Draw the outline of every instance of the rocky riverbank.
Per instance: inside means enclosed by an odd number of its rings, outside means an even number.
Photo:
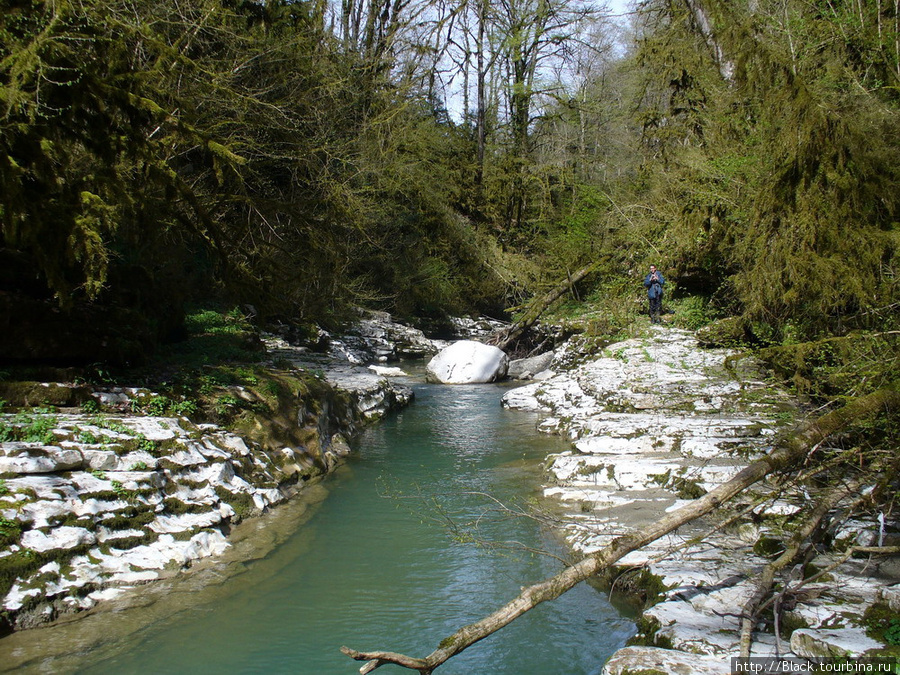
[[[688,332],[653,326],[647,335],[601,348],[587,338],[574,338],[558,351],[537,382],[508,392],[503,401],[508,407],[542,413],[541,430],[569,437],[573,449],[548,458],[549,482],[544,491],[562,510],[569,544],[583,553],[595,552],[616,537],[690,502],[770,449],[774,435],[799,413],[790,397],[765,381],[754,362],[723,349],[702,349]],[[607,582],[645,601],[637,637],[606,663],[605,675],[633,673],[731,673],[729,657],[739,656],[740,611],[753,592],[753,580],[783,545],[810,495],[772,480],[740,496],[736,502],[624,558]],[[809,564],[794,570],[775,614],[768,612],[753,634],[751,656],[838,656],[883,653],[894,644],[884,631],[900,608],[897,558],[845,555],[850,546],[894,543],[896,528],[889,513],[848,519],[838,510],[830,524],[829,547],[817,549]]]
[[[7,408],[19,406],[0,416],[0,614],[7,628],[22,629],[50,621],[63,614],[82,611],[140,585],[189,568],[194,561],[222,553],[229,545],[228,534],[235,523],[285,501],[315,477],[331,470],[349,451],[348,439],[361,427],[410,402],[412,390],[389,379],[399,371],[386,362],[432,354],[439,348],[419,331],[393,323],[388,315],[367,315],[340,338],[322,334],[317,349],[292,344],[290,333],[262,335],[266,348],[266,381],[247,375],[248,382],[225,386],[220,401],[243,412],[229,430],[217,424],[196,424],[185,416],[171,414],[173,406],[152,390],[130,387],[98,387],[65,383],[17,383],[6,388]],[[168,414],[145,414],[164,407]]]

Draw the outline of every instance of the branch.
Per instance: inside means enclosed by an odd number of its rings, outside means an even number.
[[[800,553],[802,544],[810,537],[831,509],[849,494],[858,490],[860,483],[855,481],[848,485],[835,488],[817,503],[807,518],[792,535],[783,553],[776,559],[764,567],[757,581],[753,595],[745,603],[742,614],[740,642],[740,658],[749,658],[750,654],[753,628],[756,624],[756,618],[760,610],[760,605],[771,591],[776,574],[793,562]]]
[[[418,670],[424,675],[430,675],[433,669],[427,665],[426,660],[409,657],[402,654],[391,652],[372,652],[364,653],[342,646],[340,651],[353,659],[367,661],[369,662],[358,671],[363,675],[372,671],[383,665],[390,663],[397,664],[412,670]]]
[[[550,578],[523,589],[517,597],[487,617],[461,628],[441,642],[437,649],[423,659],[390,652],[360,652],[342,646],[341,651],[356,660],[369,661],[359,672],[366,674],[390,662],[427,675],[455,655],[499,630],[542,602],[555,599],[579,583],[604,570],[632,551],[637,550],[688,523],[710,512],[771,473],[782,470],[804,459],[808,449],[855,420],[876,414],[886,407],[900,407],[900,394],[892,390],[883,389],[849,403],[845,406],[805,425],[794,434],[783,437],[769,455],[749,465],[729,480],[687,505],[632,533],[616,538],[610,544]]]
[[[585,277],[597,267],[598,263],[594,262],[567,276],[567,278],[552,289],[541,298],[533,302],[523,317],[508,327],[494,334],[487,340],[488,344],[492,344],[504,350],[508,348],[520,334],[532,326],[547,309],[573,286]]]

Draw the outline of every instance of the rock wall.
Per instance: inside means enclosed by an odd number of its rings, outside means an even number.
[[[31,383],[7,390],[21,393],[22,411],[0,415],[0,632],[30,627],[55,619],[59,614],[84,610],[134,587],[189,568],[193,561],[225,551],[231,524],[286,500],[314,476],[330,471],[350,450],[348,440],[358,428],[411,401],[411,389],[363,366],[364,362],[437,351],[421,333],[393,324],[387,316],[376,316],[359,323],[346,338],[330,340],[329,350],[318,354],[273,335],[266,336],[270,367],[279,371],[273,382],[281,392],[267,413],[244,415],[232,431],[213,424],[195,424],[185,417],[135,415],[130,402],[154,395],[150,391],[123,387],[101,390],[62,384]],[[242,387],[231,387],[231,399],[243,399],[251,411],[257,394]],[[85,413],[84,401],[92,402],[89,408],[103,412]]]
[[[588,555],[615,538],[688,502],[735,474],[751,460],[769,451],[775,432],[795,415],[795,405],[786,394],[763,381],[748,358],[725,367],[734,353],[723,349],[701,349],[692,335],[680,330],[653,327],[648,335],[599,349],[589,340],[575,339],[559,350],[550,367],[553,377],[508,392],[503,401],[508,407],[542,413],[541,430],[568,436],[573,449],[548,458],[549,482],[543,493],[558,504],[567,523],[565,534],[573,548]],[[646,603],[634,645],[617,652],[604,667],[607,675],[643,672],[731,673],[729,658],[739,654],[740,612],[752,593],[752,581],[788,535],[795,516],[809,500],[809,494],[768,482],[741,496],[737,502],[624,558],[606,582],[642,595]],[[753,636],[752,656],[789,656],[856,655],[883,649],[886,644],[870,637],[871,613],[900,592],[894,562],[841,557],[840,551],[853,543],[872,541],[884,527],[874,520],[837,524],[831,551],[821,551],[810,569],[831,570],[819,579],[795,580],[798,592],[790,594],[790,605],[776,633],[771,623],[761,622]]]

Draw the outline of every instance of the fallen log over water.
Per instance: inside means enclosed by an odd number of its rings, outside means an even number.
[[[486,343],[496,346],[506,351],[513,342],[534,324],[547,309],[577,283],[587,276],[591,272],[595,270],[599,263],[594,262],[571,274],[542,297],[532,302],[529,308],[521,318],[509,326],[499,331],[486,340]]]
[[[443,640],[433,652],[422,659],[388,651],[359,651],[343,646],[340,651],[356,660],[366,662],[359,672],[365,675],[386,664],[395,664],[428,675],[452,657],[504,627],[542,602],[555,599],[581,582],[603,571],[632,551],[638,550],[680,527],[707,514],[772,473],[787,470],[802,462],[810,452],[827,438],[855,421],[872,417],[882,410],[900,406],[900,394],[892,389],[883,389],[853,401],[841,408],[805,424],[782,437],[768,455],[750,464],[731,479],[683,507],[640,529],[615,539],[610,544],[550,578],[523,589],[517,597],[487,617],[461,628]]]

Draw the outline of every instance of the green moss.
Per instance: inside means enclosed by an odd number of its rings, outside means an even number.
[[[682,499],[697,499],[707,494],[707,491],[695,481],[682,477],[675,477],[672,482],[670,489],[674,490],[677,496]]]
[[[205,479],[201,481],[197,481],[183,478],[180,478],[177,485],[173,483],[170,485],[177,490],[178,485],[184,486],[193,489],[197,490],[205,488],[209,485],[209,481]]]
[[[661,627],[660,623],[656,618],[643,615],[637,619],[636,624],[638,633],[627,641],[627,646],[654,646],[669,649],[673,648],[671,639],[667,637],[659,636],[658,632]]]
[[[18,542],[21,537],[22,531],[21,522],[0,517],[0,548],[6,548]]]
[[[159,534],[151,530],[145,528],[142,534],[118,538],[109,541],[110,545],[119,550],[128,550],[136,547],[150,544],[154,542],[159,538]]]
[[[75,513],[69,513],[59,516],[52,516],[48,517],[48,523],[54,527],[60,527],[64,526],[79,527],[86,529],[91,529],[94,525],[94,520],[90,516],[84,515],[79,515]]]
[[[602,465],[598,466],[587,464],[579,466],[575,473],[576,476],[581,476],[585,477],[595,475],[593,474],[598,473],[605,467]]]
[[[620,601],[624,601],[634,607],[644,609],[654,605],[663,599],[665,594],[671,587],[666,585],[660,576],[654,574],[645,568],[625,568],[614,566],[609,568],[598,576],[597,583],[598,587],[607,589],[613,597]]]
[[[88,493],[84,493],[80,495],[81,499],[84,501],[91,499],[99,501],[118,501],[123,499],[123,496],[118,492],[113,489],[107,490],[99,490]]]
[[[164,499],[163,503],[167,512],[171,514],[178,515],[189,513],[203,513],[209,511],[212,507],[208,505],[192,503],[187,503],[172,497]]]
[[[15,407],[29,407],[43,405],[66,407],[74,406],[90,397],[89,393],[86,389],[79,387],[71,387],[53,383],[48,384],[32,381],[0,381],[0,397]]]
[[[868,608],[863,617],[863,623],[865,627],[867,636],[888,646],[900,646],[900,614],[891,609],[886,603],[875,603]]]
[[[665,489],[672,491],[681,499],[696,499],[704,496],[707,492],[697,481],[673,474],[670,469],[664,473],[650,475],[651,480]]]
[[[253,513],[255,506],[251,495],[243,492],[235,493],[230,492],[222,486],[216,486],[215,491],[217,495],[224,502],[230,505],[235,510],[235,521],[240,521]]]
[[[444,638],[439,644],[438,648],[442,650],[449,649],[455,646],[457,639],[451,635],[450,637]]]
[[[56,561],[63,565],[69,560],[76,556],[86,554],[91,547],[89,543],[69,549],[57,549],[41,552],[28,549],[17,551],[0,559],[0,597],[5,597],[17,579],[26,579],[45,564]]]
[[[172,472],[178,472],[182,470],[183,466],[173,461],[164,457],[158,460],[157,466],[159,470],[166,470]]]
[[[809,626],[808,622],[799,614],[792,612],[785,612],[781,618],[780,624],[781,636],[785,639],[789,639],[791,634],[797,629],[808,628]]]
[[[785,549],[784,545],[780,539],[764,536],[759,538],[753,547],[753,551],[758,555],[762,557],[771,558],[781,554]]]
[[[99,523],[111,530],[140,529],[144,526],[155,520],[155,513],[151,510],[139,509],[136,507],[129,507],[115,515],[103,520]]]

